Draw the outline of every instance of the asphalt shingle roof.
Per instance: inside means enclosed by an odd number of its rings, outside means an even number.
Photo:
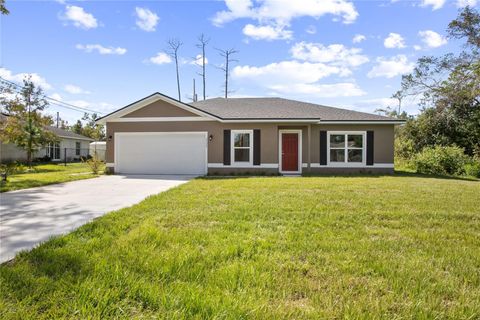
[[[216,98],[190,103],[193,107],[224,119],[318,119],[325,121],[397,121],[397,119],[373,114],[338,108],[274,97],[272,98],[269,97],[265,98]]]
[[[93,141],[94,141],[94,139],[75,133],[71,131],[66,130],[59,128],[51,126],[48,126],[47,129],[55,134],[60,137],[65,138],[78,139],[82,139],[86,140],[87,139]]]

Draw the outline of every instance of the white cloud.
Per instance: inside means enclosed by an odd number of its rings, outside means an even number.
[[[380,77],[393,78],[393,77],[408,73],[412,71],[414,67],[414,63],[409,62],[407,56],[403,55],[398,55],[389,59],[382,57],[376,59],[377,64],[369,71],[367,75],[369,78]]]
[[[436,48],[444,45],[447,44],[447,39],[441,35],[431,30],[423,30],[425,31],[421,31],[418,33],[425,45],[430,48]]]
[[[309,25],[305,31],[309,34],[316,34],[317,32],[317,30],[315,26],[314,25],[310,25],[310,27]]]
[[[70,84],[68,84],[64,86],[64,90],[67,92],[71,94],[90,94],[90,92],[83,89],[77,86]]]
[[[71,5],[67,5],[64,13],[61,18],[72,23],[76,27],[84,29],[92,29],[98,27],[98,23],[95,17],[90,13],[88,13],[81,7]]]
[[[366,38],[365,36],[361,34],[357,34],[357,36],[356,34],[352,40],[353,43],[359,43],[367,39]]]
[[[260,22],[273,21],[285,24],[289,23],[291,19],[306,16],[318,18],[324,15],[329,14],[342,18],[344,23],[353,23],[359,15],[353,3],[347,0],[304,0],[300,1],[284,0],[267,0],[259,1],[255,3],[250,0],[224,0],[228,10],[217,12],[212,21],[215,25],[219,26],[228,22],[241,18],[249,18],[254,19]]]
[[[333,44],[326,46],[319,43],[314,43],[300,42],[293,45],[291,49],[292,57],[296,59],[317,63],[326,63],[332,66],[335,66],[340,68],[339,76],[347,76],[352,74],[350,68],[359,66],[369,61],[368,57],[362,54],[362,49],[356,48],[348,48],[341,44]]]
[[[23,85],[23,80],[30,76],[31,81],[37,86],[40,87],[45,90],[49,90],[53,87],[47,82],[45,78],[41,77],[39,74],[35,73],[20,73],[14,74],[9,70],[5,68],[0,68],[0,76],[4,79],[9,81],[14,82],[20,85]]]
[[[77,44],[76,47],[77,49],[82,50],[88,53],[95,51],[102,55],[122,55],[126,53],[128,51],[124,48],[118,47],[105,47],[99,44],[86,44],[88,45]]]
[[[477,5],[477,0],[457,0],[456,5],[458,6],[456,7],[462,8],[468,6],[473,7]]]
[[[348,82],[343,83],[325,84],[306,84],[282,85],[274,85],[269,88],[283,95],[309,95],[322,98],[343,97],[361,96],[366,94],[357,84]]]
[[[232,76],[237,79],[247,79],[252,81],[276,84],[301,83],[312,83],[331,75],[340,73],[340,68],[320,63],[316,63],[293,61],[281,61],[259,67],[244,65],[246,66],[236,66],[232,72]]]
[[[48,96],[54,99],[59,101],[63,101],[63,99],[61,95],[57,93],[54,93]]]
[[[422,49],[423,48],[419,45],[414,45],[413,47],[415,51],[418,51]]]
[[[157,14],[153,12],[146,8],[136,7],[135,10],[137,18],[136,23],[137,26],[141,29],[148,32],[152,32],[156,30],[156,25],[158,24],[159,18]]]
[[[191,62],[190,60],[190,64],[199,65],[200,67],[203,63],[202,54],[197,54],[199,55],[196,55],[195,60],[194,58]],[[206,57],[205,57],[205,63],[207,66],[208,62],[208,58]]]
[[[158,52],[157,55],[154,56],[148,59],[148,61],[154,64],[156,64],[158,65],[171,63],[172,61],[171,57],[166,53],[164,52]]]
[[[399,34],[397,33],[389,33],[388,37],[384,39],[384,46],[387,48],[404,48],[406,47],[404,38]]]
[[[422,1],[421,5],[425,7],[428,6],[432,6],[432,10],[436,10],[442,8],[444,5],[446,1],[447,0],[422,0]]]
[[[236,66],[232,72],[232,77],[237,81],[247,81],[249,84],[254,83],[264,88],[283,95],[309,95],[317,97],[327,97],[356,96],[365,94],[356,84],[347,82],[342,83],[326,84],[318,83],[319,80],[332,75],[337,75],[343,72],[341,68],[334,66],[330,66],[323,63],[317,63],[294,61],[282,61],[258,67],[250,66]]]
[[[360,111],[367,112],[373,112],[377,109],[384,109],[389,107],[395,110],[398,110],[398,100],[394,98],[373,98],[371,99],[366,99],[357,101],[353,105],[353,109]],[[409,114],[419,114],[419,99],[415,98],[402,98],[401,112],[405,111]]]
[[[292,38],[293,31],[289,30],[284,30],[285,26],[273,25],[265,25],[255,26],[251,24],[247,24],[243,29],[243,34],[256,40],[269,40],[267,41],[276,40],[287,40]]]

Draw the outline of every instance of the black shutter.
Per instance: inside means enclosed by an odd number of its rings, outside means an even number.
[[[320,165],[327,165],[327,131],[320,131]]]
[[[366,165],[368,165],[370,166],[374,164],[374,131],[367,131],[367,141],[366,148],[367,146],[366,159]]]
[[[261,163],[261,155],[260,157],[261,152],[260,133],[260,129],[254,129],[253,134],[253,165],[260,165]]]
[[[226,165],[230,165],[231,163],[231,131],[229,130],[224,130],[224,141],[223,164]]]

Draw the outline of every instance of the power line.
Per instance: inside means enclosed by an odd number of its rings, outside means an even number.
[[[82,107],[76,106],[72,104],[65,102],[59,100],[48,96],[46,95],[42,95],[45,99],[49,100],[49,104],[79,112],[89,112],[94,113],[103,114],[103,112],[97,111],[90,109]],[[3,78],[4,77],[0,77],[0,81],[10,84],[20,89],[15,89],[17,93],[21,93],[20,90],[24,88],[24,87],[13,82]]]

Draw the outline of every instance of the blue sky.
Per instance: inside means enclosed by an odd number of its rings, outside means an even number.
[[[191,101],[192,79],[197,79],[197,92],[201,92],[201,81],[195,61],[200,52],[196,45],[198,36],[203,33],[211,39],[207,49],[207,97],[222,96],[223,73],[216,67],[224,63],[215,48],[234,48],[239,51],[231,71],[231,96],[278,96],[370,112],[394,103],[389,97],[399,88],[401,75],[411,70],[417,58],[426,55],[438,55],[461,50],[461,43],[445,37],[447,24],[456,17],[459,8],[467,4],[478,5],[476,0],[363,1],[329,0],[290,1],[286,0],[174,1],[6,1],[11,15],[1,17],[0,77],[19,83],[25,73],[32,73],[34,81],[43,86],[48,96],[79,106],[107,113],[157,91],[177,97],[174,64],[165,53],[167,39],[176,37],[184,43],[179,52],[182,100],[186,102]],[[81,117],[81,113],[51,105],[48,110],[52,114],[57,111],[70,123]],[[412,101],[405,106],[410,113],[416,113],[418,109]]]

